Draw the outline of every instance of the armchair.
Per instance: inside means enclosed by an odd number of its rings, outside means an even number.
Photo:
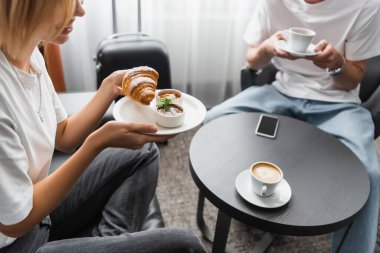
[[[359,95],[362,102],[362,106],[369,110],[372,116],[375,127],[374,139],[376,139],[380,134],[380,73],[379,69],[380,65],[380,56],[377,56],[370,59],[367,66],[364,76],[361,82],[361,86]],[[241,71],[241,89],[243,90],[253,85],[259,85],[268,84],[272,83],[275,79],[275,74],[277,73],[277,69],[271,63],[268,66],[261,70],[254,70],[247,68],[243,68]]]
[[[71,93],[59,93],[58,95],[69,116],[75,113],[85,106],[85,105],[93,96],[96,92],[75,92]],[[142,231],[156,228],[165,227],[164,222],[160,208],[158,200],[155,195],[149,206],[148,212],[146,217],[140,230]],[[55,151],[53,156],[52,163],[50,168],[50,172],[54,171],[69,158],[71,154]],[[110,120],[113,120],[112,111],[113,103],[106,113],[100,125],[101,125]]]

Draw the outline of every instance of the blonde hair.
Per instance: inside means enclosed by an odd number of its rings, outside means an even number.
[[[13,58],[17,58],[22,55],[22,49],[24,45],[30,43],[34,32],[42,25],[48,23],[53,19],[55,15],[62,13],[62,22],[58,30],[52,30],[50,39],[56,38],[64,28],[70,21],[73,16],[77,0],[0,0],[0,48],[8,53]]]

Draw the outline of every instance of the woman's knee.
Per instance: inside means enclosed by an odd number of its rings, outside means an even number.
[[[149,143],[145,144],[143,149],[146,148],[147,150],[148,156],[153,158],[155,159],[159,159],[159,154],[160,156],[158,145],[157,147],[156,143]]]
[[[121,158],[126,165],[127,166],[134,166],[134,164],[138,165],[140,167],[148,163],[148,164],[153,163],[158,163],[159,159],[159,150],[156,144],[154,143],[147,143],[140,149],[136,150],[122,149],[118,149],[117,153],[116,154],[120,160]]]
[[[145,146],[141,149],[142,155],[141,153],[142,159],[143,164],[144,162],[144,166],[142,167],[147,167],[154,170],[158,170],[160,154],[158,146],[154,143],[148,143],[144,145]]]
[[[139,150],[139,154],[134,164],[135,167],[134,172],[134,176],[135,180],[139,182],[139,184],[147,186],[147,185],[155,189],[155,185],[157,184],[159,172],[159,160],[160,156],[158,146],[154,143],[146,143],[143,148]]]
[[[114,170],[114,172],[123,177],[125,177],[120,175],[125,175],[128,177],[133,174],[138,178],[138,174],[144,174],[140,176],[146,179],[143,179],[152,183],[156,181],[158,177],[159,163],[159,149],[155,143],[146,143],[141,149],[137,150],[132,150],[121,148],[113,148],[109,149],[106,156],[104,161],[105,165],[103,166],[107,167],[107,171]]]
[[[168,241],[169,243],[170,241],[170,252],[199,253],[206,253],[206,251],[203,245],[198,237],[192,231],[188,229],[178,228],[165,228],[161,230],[162,234],[160,233],[164,238],[163,239]]]

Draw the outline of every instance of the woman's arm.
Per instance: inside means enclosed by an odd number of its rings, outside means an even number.
[[[96,94],[84,108],[78,113],[73,115],[62,122],[57,126],[56,141],[56,148],[61,151],[68,152],[75,150],[95,128],[99,123],[112,102],[117,96],[121,94],[121,90],[120,88],[125,71],[124,69],[113,73],[105,79]]]
[[[0,232],[11,237],[19,237],[31,229],[55,209],[58,204],[62,201],[73,185],[93,159],[104,149],[108,147],[120,147],[134,149],[140,149],[145,143],[152,142],[162,142],[174,136],[163,136],[144,134],[147,133],[153,133],[157,131],[156,126],[147,124],[130,124],[113,121],[107,123],[103,126],[89,135],[82,145],[67,161],[54,172],[46,178],[35,184],[33,191],[33,206],[28,216],[22,221],[13,225],[0,225]]]
[[[96,151],[90,142],[85,144],[58,169],[46,178],[34,185],[33,190],[33,207],[29,214],[24,220],[17,224],[4,226],[5,225],[0,225],[0,232],[10,237],[14,237],[15,238],[20,237],[25,233],[31,229],[50,213],[54,210],[54,209],[62,200],[79,176],[93,159],[97,155]]]

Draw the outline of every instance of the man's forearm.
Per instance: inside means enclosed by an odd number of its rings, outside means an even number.
[[[273,55],[269,53],[267,49],[266,50],[265,45],[264,43],[258,46],[250,46],[247,52],[246,59],[246,66],[252,69],[261,69],[268,65],[272,59]]]
[[[365,68],[367,64],[367,61],[355,61],[357,62],[346,61],[343,67],[343,71],[340,75],[333,77],[334,82],[334,86],[339,89],[348,91],[353,89],[357,87],[361,80],[364,74]]]

